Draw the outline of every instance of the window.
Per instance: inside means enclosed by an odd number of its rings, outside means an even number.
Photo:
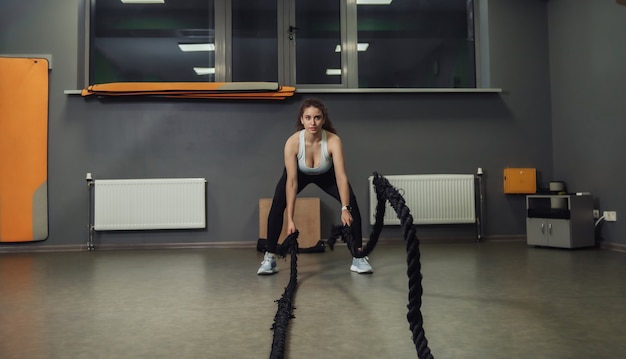
[[[214,81],[215,68],[214,43],[215,32],[213,0],[186,0],[146,3],[137,3],[125,0],[92,0],[91,6],[90,31],[91,35],[89,65],[89,83],[96,83],[130,81],[143,82],[158,82],[179,81],[183,82],[204,81]]]
[[[290,40],[295,41],[296,75],[296,84],[320,85],[318,84],[335,85],[342,84],[341,39],[341,30],[340,1],[332,0],[318,0],[314,1],[300,0],[295,3],[295,27],[292,31],[295,36]]]
[[[475,87],[474,67],[473,8],[470,1],[463,0],[429,1],[393,0],[387,5],[357,5],[358,42],[362,47],[362,51],[358,51],[358,83],[360,88],[438,88],[442,87],[455,88],[468,88]]]
[[[474,0],[181,0],[85,0],[89,6],[88,84],[126,81],[161,82],[268,81],[295,86],[299,89],[340,89],[473,88],[477,86],[480,70],[476,56]]]
[[[279,82],[278,75],[277,2],[265,0],[232,0],[232,81],[260,81]]]

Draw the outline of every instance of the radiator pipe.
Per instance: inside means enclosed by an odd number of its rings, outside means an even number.
[[[478,183],[478,197],[479,199],[478,204],[477,229],[477,240],[479,241],[483,238],[484,224],[484,200],[483,177],[484,173],[483,168],[479,167],[476,175]]]
[[[87,173],[86,178],[88,189],[88,233],[87,250],[90,251],[95,250],[94,243],[94,232],[93,217],[92,213],[93,209],[93,190],[94,180],[91,173]]]

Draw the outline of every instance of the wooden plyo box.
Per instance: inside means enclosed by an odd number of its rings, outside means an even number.
[[[294,220],[299,233],[298,238],[298,245],[302,248],[309,248],[315,246],[321,238],[320,202],[320,198],[297,198],[295,207]],[[259,201],[259,238],[267,238],[267,221],[272,202],[272,198],[261,198]],[[286,237],[287,227],[286,210],[284,215],[283,227],[278,242],[282,243]]]

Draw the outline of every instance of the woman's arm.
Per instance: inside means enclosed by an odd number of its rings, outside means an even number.
[[[286,186],[286,200],[287,222],[287,235],[294,233],[296,229],[294,218],[296,197],[298,185],[297,172],[297,157],[299,141],[298,133],[293,135],[286,141],[284,151],[284,158],[287,175]]]
[[[349,183],[345,168],[344,154],[341,140],[338,135],[328,134],[328,149],[331,156],[332,156],[337,184],[338,190],[340,196],[342,208],[350,205],[350,196]],[[341,220],[344,225],[352,225],[353,218],[349,210],[341,210]]]

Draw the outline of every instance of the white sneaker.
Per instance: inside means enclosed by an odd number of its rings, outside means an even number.
[[[368,261],[368,257],[363,257],[361,258],[353,258],[352,264],[350,268],[351,271],[356,272],[360,274],[369,273],[373,273],[373,272],[372,268]]]
[[[278,272],[276,261],[274,254],[273,254],[269,252],[265,252],[264,258],[257,272],[258,275],[270,275],[275,273]]]

